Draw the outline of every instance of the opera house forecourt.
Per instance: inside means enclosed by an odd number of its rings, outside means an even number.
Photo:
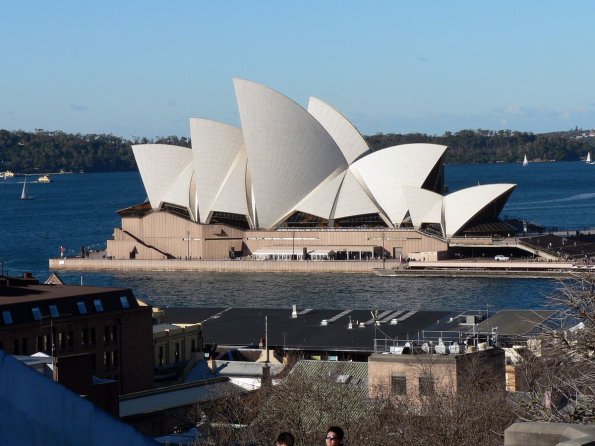
[[[481,185],[445,194],[443,164],[447,147],[433,144],[405,144],[372,151],[358,130],[338,111],[319,99],[310,98],[307,110],[276,91],[252,81],[233,79],[242,128],[204,119],[190,118],[191,148],[158,144],[134,145],[133,151],[149,201],[118,211],[122,218],[121,228],[115,229],[113,240],[108,240],[106,256],[110,259],[168,259],[319,260],[438,259],[447,256],[449,244],[453,237],[510,231],[510,227],[497,219],[515,184]]]

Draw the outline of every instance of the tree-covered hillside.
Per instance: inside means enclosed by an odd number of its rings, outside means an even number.
[[[190,147],[190,139],[183,137],[172,136],[154,139],[140,138],[130,140],[109,134],[71,134],[58,131],[50,131],[38,130],[34,132],[0,130],[0,171],[9,170],[20,173],[55,172],[60,170],[94,172],[131,170],[136,169],[131,144],[154,143],[172,144]],[[464,130],[454,133],[448,132],[441,136],[436,136],[418,133],[410,134],[378,134],[365,137],[373,151],[399,144],[422,142],[440,144],[448,146],[446,163],[519,162],[526,153],[530,160],[577,160],[585,157],[588,151],[595,150],[595,137],[577,138],[578,130],[573,132],[560,132],[548,134],[535,134],[527,132],[476,130]]]
[[[151,140],[144,138],[129,140],[109,134],[70,134],[59,131],[48,131],[38,130],[34,132],[0,130],[0,171],[9,170],[20,173],[71,171],[76,172],[97,172],[135,170],[136,166],[131,148],[131,144],[154,143],[174,144],[189,147],[191,142],[186,138],[170,137]]]
[[[543,160],[566,161],[582,159],[595,145],[595,138],[583,138],[577,139],[575,132],[560,132],[553,134],[537,134],[504,130],[498,132],[486,130],[463,130],[455,133],[447,132],[441,136],[432,136],[424,134],[380,134],[365,137],[371,148],[375,150],[399,144],[424,142],[444,145],[448,146],[446,162],[454,164],[495,162],[520,162],[526,154],[531,161]]]

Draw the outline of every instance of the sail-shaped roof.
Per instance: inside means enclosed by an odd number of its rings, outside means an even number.
[[[341,186],[332,218],[338,219],[352,216],[379,213],[384,216],[383,211],[377,206],[355,177],[352,169],[349,169],[343,181]]]
[[[237,160],[238,156],[243,149],[243,135],[241,129],[222,123],[206,119],[190,118],[190,124],[194,171],[196,176],[196,198],[197,208],[195,212],[201,223],[206,223],[208,217],[214,209],[215,200],[222,189],[225,181],[228,181],[232,166]]]
[[[226,177],[223,181],[220,189],[217,194],[210,212],[214,211],[234,213],[249,216],[246,185],[247,156],[243,147],[237,154]]]
[[[334,108],[317,98],[311,97],[308,106],[308,112],[317,119],[332,137],[342,152],[346,160],[349,164],[365,154],[370,153],[370,149],[364,138],[352,123],[347,118]]]
[[[382,149],[360,159],[353,163],[351,168],[358,179],[363,182],[379,205],[387,214],[394,225],[400,225],[408,212],[408,205],[400,187],[404,185],[417,187],[421,187],[434,167],[440,160],[446,149],[445,146],[430,144],[406,144]]]
[[[497,209],[494,209],[494,214],[498,214],[504,205],[506,200],[516,186],[515,184],[490,184],[488,185],[480,185],[460,190],[452,193],[444,197],[444,211],[446,226],[445,231],[447,236],[454,236],[471,220],[492,204],[496,204]]]
[[[515,186],[511,184],[479,186],[442,196],[445,146],[430,144],[405,144],[371,152],[362,135],[341,113],[319,99],[311,98],[307,110],[278,92],[257,83],[240,79],[233,79],[242,127],[238,128],[211,120],[192,118],[190,122],[192,149],[160,144],[134,145],[133,150],[152,208],[158,208],[165,202],[188,209],[191,218],[202,223],[209,223],[214,212],[245,215],[250,227],[273,229],[296,212],[307,213],[330,221],[377,213],[388,226],[398,226],[407,221],[417,227],[427,224],[439,224],[445,236],[452,236],[467,228],[497,217]]]
[[[267,87],[253,82],[240,79],[234,79],[235,88],[251,175],[252,187],[255,203],[257,226],[270,229],[281,222],[294,210],[296,205],[324,182],[340,174],[347,166],[346,160],[338,146],[321,124],[303,108],[283,95]]]
[[[417,227],[422,225],[431,223],[440,225],[444,233],[443,199],[443,196],[434,192],[419,188],[408,186],[402,186],[402,192],[407,204],[413,225]]]
[[[192,150],[185,147],[161,144],[132,145],[133,153],[152,208],[157,209],[165,201],[185,207],[189,206],[190,178],[188,168],[192,163]],[[187,186],[185,182],[187,178]]]

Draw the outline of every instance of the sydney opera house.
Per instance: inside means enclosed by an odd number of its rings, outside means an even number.
[[[162,259],[166,258],[217,259],[229,258],[295,260],[341,260],[406,257],[435,259],[447,255],[449,242],[454,237],[496,232],[503,227],[499,214],[516,185],[512,184],[480,185],[446,194],[443,163],[447,147],[433,144],[405,144],[372,151],[358,130],[338,111],[319,99],[311,98],[306,109],[276,91],[252,81],[233,79],[242,128],[204,119],[190,118],[191,148],[157,144],[134,145],[133,151],[148,197],[146,202],[121,210],[122,226],[114,231],[114,240],[109,240],[107,254],[110,258]]]

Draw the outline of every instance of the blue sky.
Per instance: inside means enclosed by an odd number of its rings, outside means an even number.
[[[265,84],[305,106],[309,96],[315,96],[336,107],[365,134],[422,132],[434,134],[465,129],[511,129],[538,132],[595,127],[595,1],[396,1],[307,0],[181,1],[64,1],[0,0],[0,129],[39,129],[87,133],[112,133],[123,137],[188,136],[188,117],[201,117],[240,125],[231,78],[239,77]]]

